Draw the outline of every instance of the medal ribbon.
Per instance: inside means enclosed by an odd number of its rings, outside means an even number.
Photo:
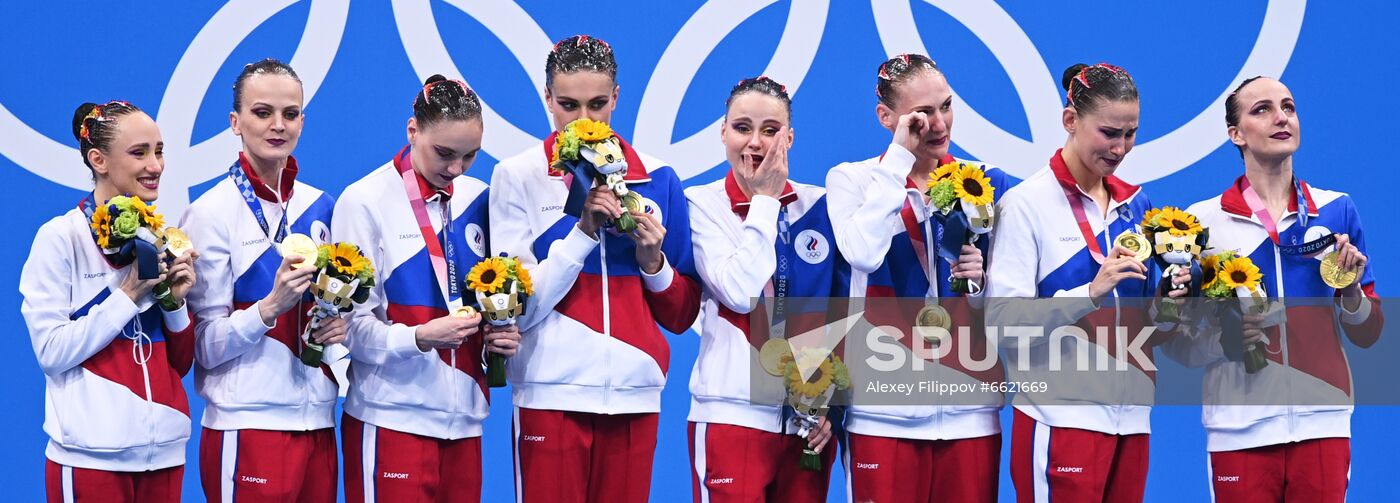
[[[782,206],[779,211],[778,220],[778,243],[776,247],[776,254],[777,262],[774,276],[765,285],[763,291],[764,301],[766,305],[771,298],[772,302],[767,308],[769,332],[767,339],[785,338],[786,298],[789,294],[790,286],[790,266],[796,258],[791,242],[790,227],[787,216],[786,206]],[[756,348],[761,348],[763,340],[750,339]]]
[[[409,147],[404,147],[394,160],[394,164],[402,178],[408,199],[426,246],[440,291],[444,298],[449,314],[462,305],[461,292],[457,279],[455,248],[451,238],[451,199],[441,202],[443,235],[442,242],[437,239],[427,212],[424,198],[413,167]]]
[[[275,243],[281,243],[288,233],[288,214],[287,207],[289,202],[278,202],[282,210],[282,216],[275,235],[270,234],[270,229],[261,206],[257,199],[251,182],[244,173],[240,161],[235,161],[231,166],[229,175],[262,229],[264,234]],[[280,179],[279,186],[275,189],[280,196]]]
[[[1242,195],[1250,210],[1263,226],[1280,253],[1286,255],[1302,255],[1309,256],[1314,255],[1335,243],[1337,239],[1336,234],[1332,233],[1315,240],[1298,245],[1283,245],[1281,240],[1276,221],[1269,213],[1262,199],[1252,187],[1247,178],[1242,181]],[[1301,183],[1295,176],[1293,180],[1298,208],[1297,215],[1300,228],[1306,228],[1309,217],[1307,211],[1307,199],[1303,192]]]
[[[906,230],[917,260],[930,287],[925,297],[937,298],[936,274],[929,260],[926,239],[923,232],[924,226],[919,223],[911,203],[907,198],[900,214],[901,220]]]
[[[1080,231],[1086,243],[1092,258],[1099,264],[1103,264],[1106,258],[1089,223],[1079,191],[1075,187],[1071,187],[1061,184],[1062,188],[1077,222]],[[1104,228],[1107,232],[1107,224]]]

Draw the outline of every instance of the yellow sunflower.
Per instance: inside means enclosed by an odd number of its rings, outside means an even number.
[[[1216,281],[1223,281],[1229,288],[1234,289],[1242,286],[1249,290],[1257,289],[1263,277],[1258,268],[1248,257],[1237,257],[1224,262]]]
[[[533,295],[533,288],[532,279],[527,269],[522,266],[518,266],[516,272],[517,278],[520,282],[524,295],[528,296]]]
[[[133,197],[132,202],[133,209],[137,210],[147,226],[154,230],[164,230],[164,223],[163,216],[158,213],[155,205],[146,203],[140,199]]]
[[[559,141],[556,141],[553,146],[552,153],[550,160],[551,169],[555,169],[554,166],[559,163],[560,159],[560,154],[563,142]]]
[[[105,249],[110,247],[110,239],[111,235],[110,230],[112,220],[110,214],[106,205],[96,206],[90,225],[95,235],[98,246]]]
[[[580,140],[587,142],[595,142],[604,140],[612,136],[613,132],[607,123],[585,119],[581,119],[572,123],[571,127]]]
[[[1202,228],[1196,217],[1186,212],[1174,207],[1164,207],[1158,217],[1161,226],[1165,228],[1173,236],[1186,236],[1202,233]]]
[[[361,253],[357,246],[347,243],[337,243],[330,251],[329,263],[336,270],[343,274],[355,277],[359,276],[370,270],[371,264]]]
[[[469,286],[472,290],[493,294],[498,292],[504,285],[507,278],[507,269],[505,263],[498,258],[492,257],[477,263],[470,271],[467,278]]]
[[[810,398],[820,395],[830,388],[836,376],[836,370],[830,358],[826,357],[827,351],[810,348],[799,350],[796,355],[790,354],[784,355],[781,361],[786,385],[790,393],[796,394]],[[808,369],[812,373],[804,380],[802,374],[803,369]],[[794,358],[803,360],[800,366]]]
[[[1161,213],[1162,209],[1154,208],[1147,211],[1141,223],[1141,227],[1145,229],[1157,226],[1156,221],[1156,217]]]
[[[973,166],[963,165],[953,176],[955,193],[964,203],[978,206],[991,205],[994,200],[994,189],[982,170]]]
[[[1216,254],[1202,257],[1201,262],[1201,267],[1203,275],[1203,281],[1202,290],[1210,290],[1218,281],[1221,256],[1220,254]]]
[[[931,186],[935,183],[953,176],[957,173],[960,166],[962,166],[962,163],[955,161],[940,165],[930,176],[929,186]]]

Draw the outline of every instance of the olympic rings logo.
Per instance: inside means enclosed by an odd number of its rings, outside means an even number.
[[[963,24],[984,43],[1007,72],[1031,125],[1029,141],[999,128],[958,97],[958,132],[954,142],[971,154],[1023,177],[1042,167],[1046,157],[1062,140],[1059,85],[1030,39],[1010,15],[994,3],[951,0],[923,0]],[[240,143],[229,129],[195,145],[192,140],[196,113],[220,66],[240,43],[269,18],[293,4],[295,0],[234,1],[221,8],[197,34],[175,68],[155,116],[165,136],[167,160],[183,168],[166,172],[162,207],[176,214],[188,204],[188,187],[217,176]],[[723,151],[714,145],[722,116],[687,138],[671,141],[683,97],[703,62],[732,30],[778,0],[720,0],[703,3],[670,40],[643,92],[633,139],[638,148],[669,161],[684,180],[723,163]],[[1167,176],[1207,156],[1226,139],[1217,114],[1234,83],[1252,75],[1280,75],[1294,52],[1307,0],[1270,0],[1255,45],[1231,84],[1202,112],[1167,135],[1139,145],[1118,173],[1130,182],[1141,183]],[[54,141],[29,127],[0,103],[0,152],[27,170],[64,186],[83,189],[91,183],[73,147]],[[541,64],[554,42],[520,5],[513,2],[444,0],[493,32],[524,68],[536,90],[545,87]],[[781,38],[763,73],[787,84],[790,93],[797,94],[813,63],[827,23],[830,0],[791,0]],[[305,30],[290,62],[302,78],[308,103],[324,81],[345,32],[349,0],[312,0]],[[392,0],[395,25],[415,73],[421,80],[435,72],[461,77],[434,21],[429,0]],[[911,1],[871,1],[877,33],[886,53],[928,52],[915,25]],[[491,98],[483,96],[483,120],[488,131],[483,150],[500,159],[534,146],[541,140],[517,127],[490,106]]]
[[[964,25],[983,42],[1007,71],[1030,124],[1031,140],[1020,139],[996,126],[955,95],[958,128],[953,141],[978,159],[998,165],[1011,174],[1024,178],[1045,165],[1048,154],[1063,143],[1064,133],[1059,120],[1062,107],[1059,79],[1054,77],[1029,38],[1011,16],[995,3],[951,0],[924,0]],[[1115,174],[1132,183],[1142,183],[1165,177],[1200,160],[1213,151],[1226,139],[1221,113],[1225,100],[1238,82],[1256,75],[1281,75],[1294,50],[1301,29],[1306,0],[1270,0],[1257,40],[1241,69],[1215,100],[1186,124],[1159,138],[1138,145]],[[929,54],[914,24],[911,2],[886,2],[872,1],[876,24],[884,49],[890,56],[913,52]]]
[[[218,10],[195,37],[177,64],[154,116],[163,134],[167,162],[182,167],[162,175],[162,185],[168,187],[160,201],[163,211],[175,216],[189,204],[187,188],[225,172],[229,157],[241,147],[238,139],[227,129],[196,145],[192,140],[196,115],[218,69],[238,45],[260,25],[295,2],[291,0],[232,1]],[[0,103],[0,151],[20,166],[44,178],[68,187],[85,190],[92,184],[74,147],[53,140],[29,127]],[[341,41],[349,9],[348,0],[313,0],[301,39],[290,62],[303,81],[305,100],[309,102],[323,83]]]

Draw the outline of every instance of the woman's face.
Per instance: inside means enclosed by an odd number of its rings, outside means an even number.
[[[483,123],[480,118],[465,120],[443,119],[424,128],[419,126],[416,119],[410,119],[408,125],[408,137],[412,152],[414,169],[435,188],[440,189],[448,187],[456,177],[461,176],[474,162],[481,147],[483,132]]]
[[[1300,146],[1300,125],[1295,103],[1288,88],[1276,80],[1261,78],[1240,89],[1236,96],[1241,112],[1238,125],[1227,128],[1231,141],[1250,155],[1260,158],[1275,158],[1292,156]]]
[[[156,123],[144,112],[134,112],[116,118],[115,129],[116,133],[106,152],[93,149],[89,152],[89,160],[97,177],[97,185],[106,187],[105,191],[113,195],[129,194],[148,202],[157,200],[159,183],[164,168],[163,141]]]
[[[921,71],[913,74],[906,80],[894,87],[894,109],[882,103],[877,106],[877,114],[883,126],[888,130],[893,131],[901,116],[914,112],[923,112],[928,117],[929,127],[917,151],[913,153],[920,159],[941,159],[947,155],[950,144],[953,121],[952,91],[943,75],[930,71]]]
[[[605,123],[610,123],[610,117],[615,108],[619,87],[609,75],[601,72],[579,71],[572,73],[556,73],[553,77],[552,87],[546,87],[546,105],[552,117],[556,131],[560,131],[576,119],[585,118]]]
[[[790,114],[785,103],[778,98],[758,92],[747,92],[736,96],[731,100],[721,131],[721,138],[725,148],[727,159],[736,176],[746,182],[765,157],[771,147],[777,140],[779,131],[788,126],[790,118]]]
[[[1070,136],[1070,143],[1080,165],[1099,177],[1106,177],[1113,174],[1134,145],[1139,125],[1139,104],[1138,100],[1124,101],[1110,101],[1103,102],[1093,111],[1081,113],[1072,108],[1066,108],[1064,114],[1064,125]]]
[[[295,148],[304,124],[302,85],[291,76],[279,74],[261,74],[249,77],[245,80],[240,101],[242,109],[230,113],[231,126],[234,134],[241,137],[244,154],[261,163],[280,163],[289,157]]]

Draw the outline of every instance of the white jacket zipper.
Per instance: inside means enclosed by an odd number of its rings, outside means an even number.
[[[151,448],[147,450],[147,464],[152,463],[156,438],[156,428],[155,421],[151,419],[151,414],[154,409],[154,406],[148,406],[147,411],[148,437],[150,440],[149,445]],[[154,403],[150,379],[148,366],[146,361],[137,361],[142,370],[145,389],[146,400],[150,405]],[[132,342],[138,346],[137,350],[139,351],[140,338]]]
[[[1278,299],[1284,299],[1285,294],[1284,285],[1284,280],[1281,257],[1278,246],[1273,247],[1275,263],[1275,269],[1277,292]],[[1282,355],[1282,361],[1285,366],[1290,364],[1289,353],[1287,339],[1287,308],[1285,303],[1284,312],[1284,321],[1278,325],[1279,331],[1280,344]],[[1295,415],[1294,406],[1290,403],[1287,407],[1289,437],[1288,441],[1292,440],[1293,433],[1295,430]]]
[[[609,280],[606,251],[606,231],[598,229],[602,291],[602,310],[603,334],[606,338],[611,336],[609,285]],[[611,388],[611,373],[605,370],[604,397],[604,407],[608,406]],[[604,345],[604,370],[611,369],[610,346]]]

